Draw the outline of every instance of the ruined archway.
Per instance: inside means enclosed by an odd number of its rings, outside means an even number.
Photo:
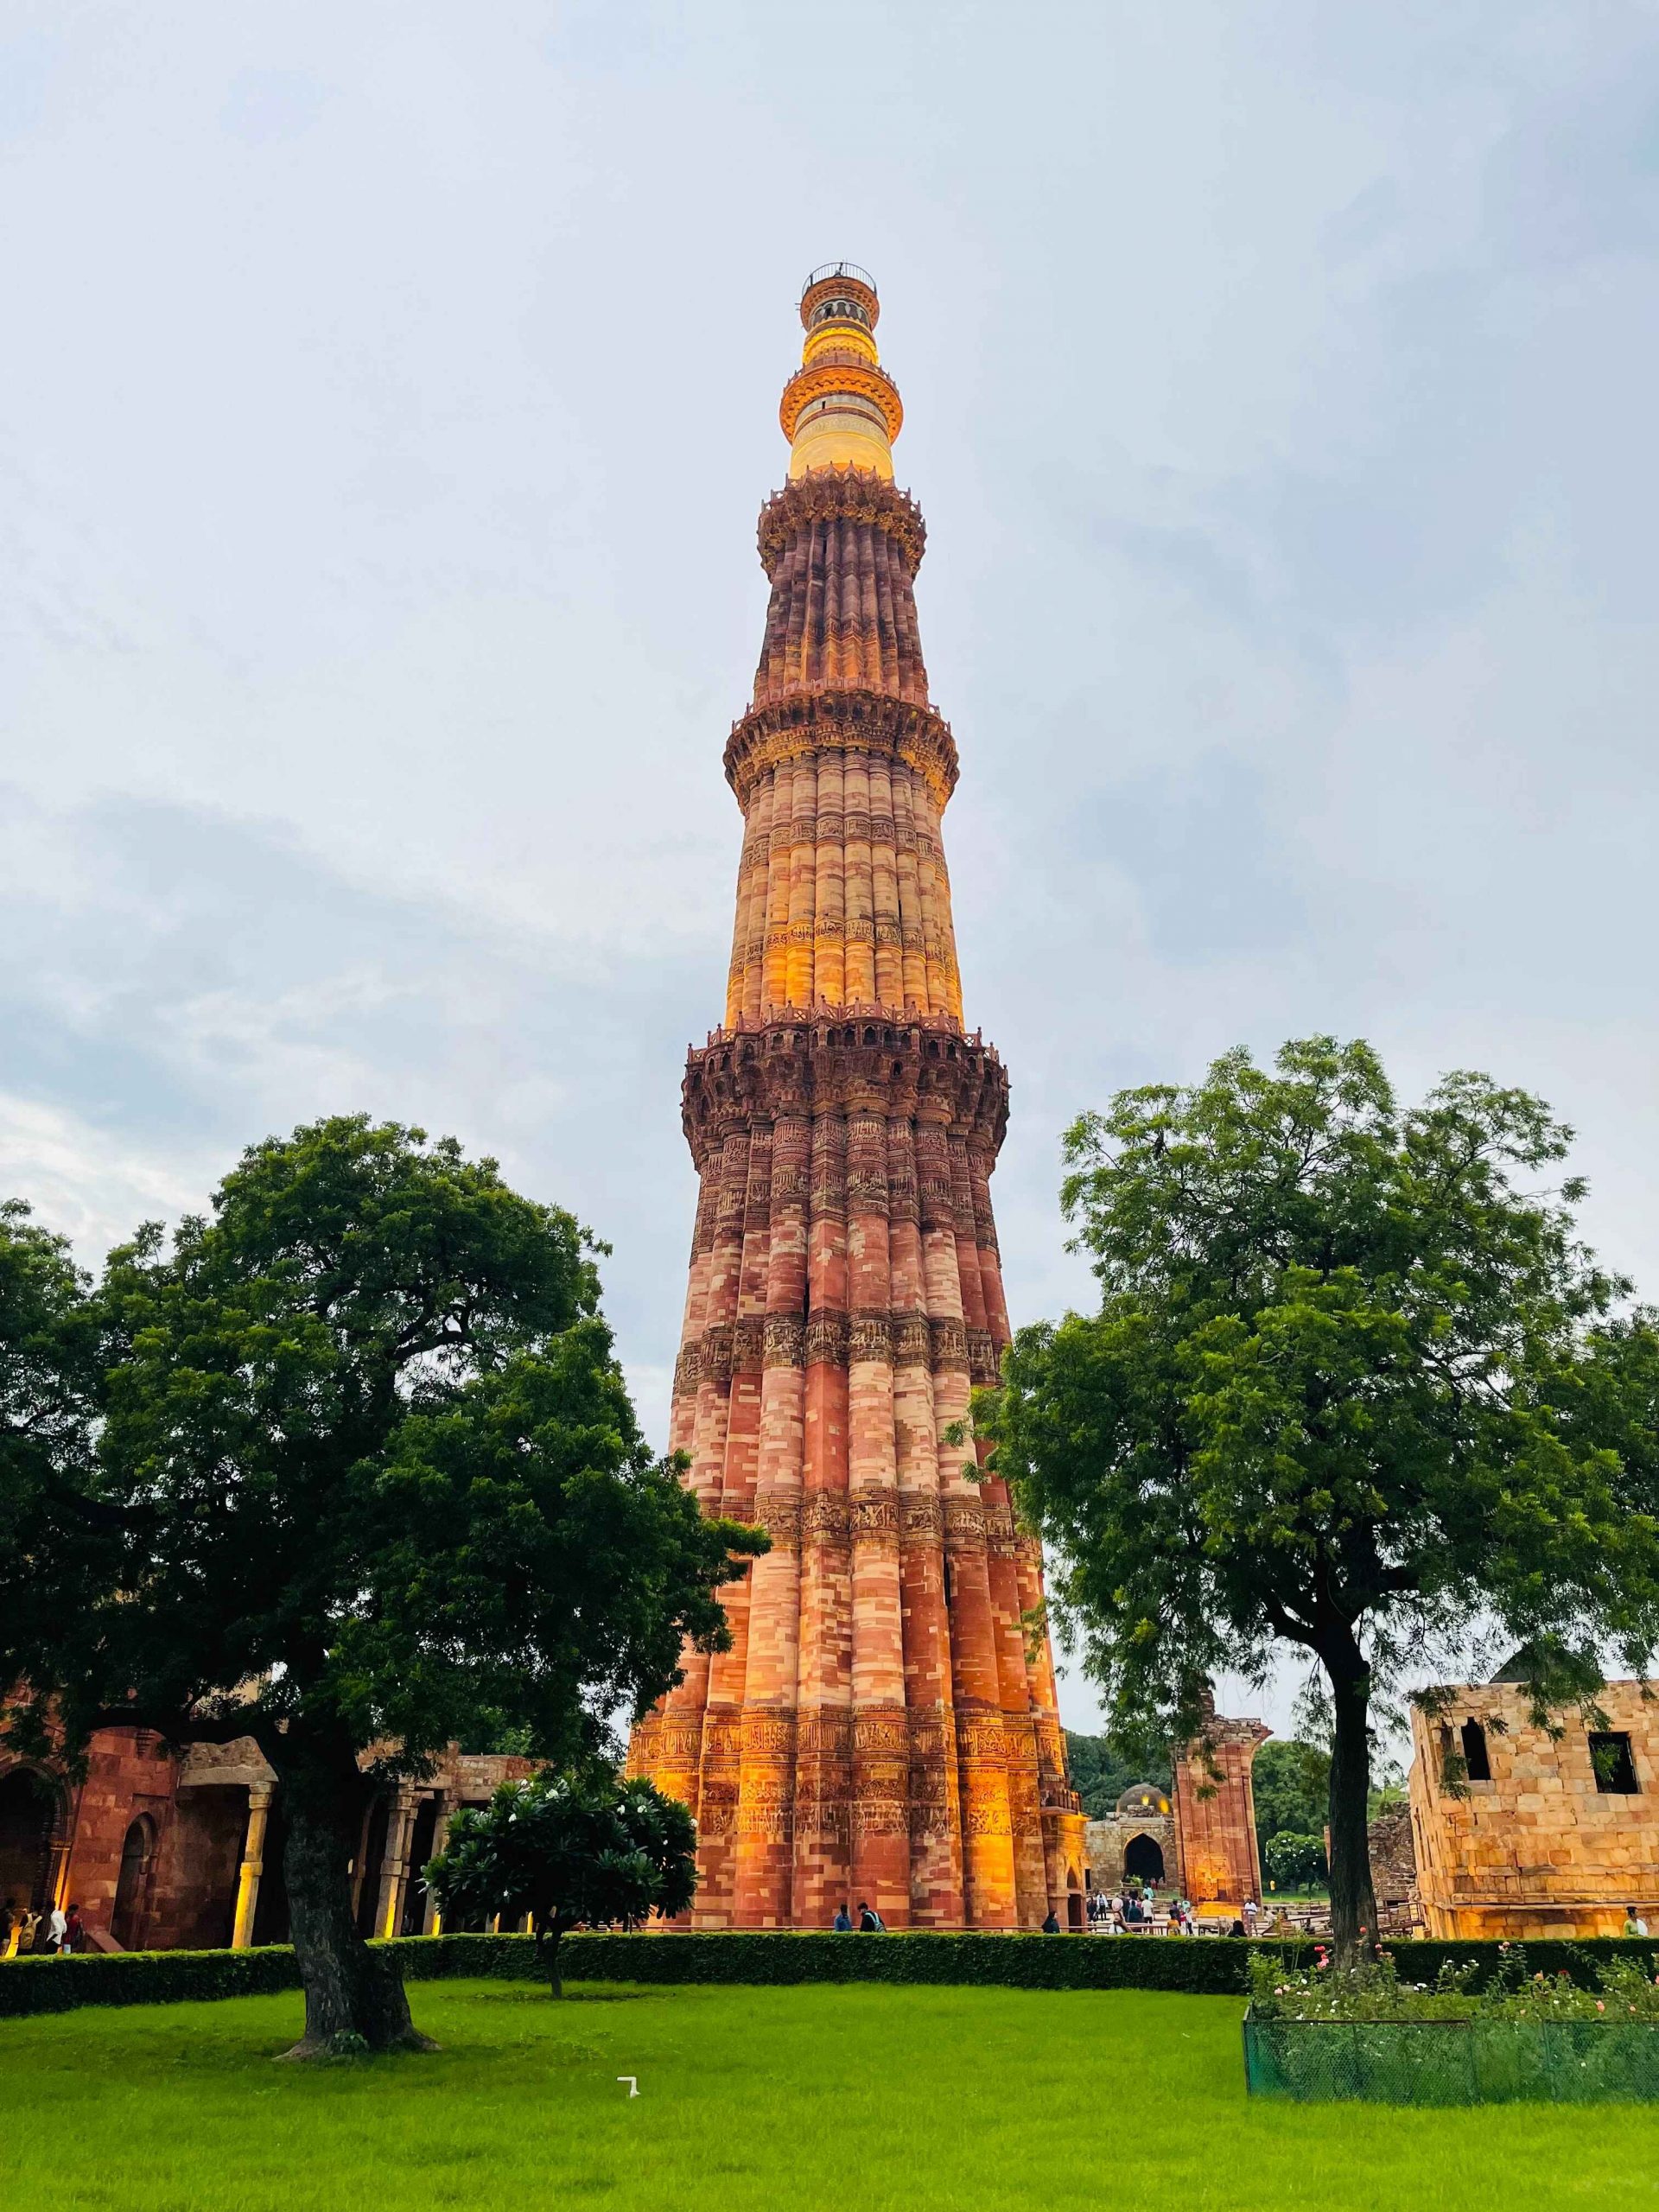
[[[1154,1838],[1142,1833],[1133,1836],[1125,1847],[1123,1856],[1123,1872],[1126,1878],[1137,1878],[1144,1883],[1162,1884],[1166,1878],[1163,1849]]]
[[[33,1767],[19,1764],[0,1775],[0,1902],[10,1897],[17,1908],[41,1910],[50,1903],[53,1839],[60,1807],[60,1789],[51,1778]]]

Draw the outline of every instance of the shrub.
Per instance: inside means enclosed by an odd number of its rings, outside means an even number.
[[[1563,2020],[1659,2023],[1659,1978],[1651,1950],[1638,1957],[1639,1945],[1560,1946],[1579,1953],[1573,1965],[1558,1962],[1551,1972],[1537,1967],[1523,1946],[1497,1944],[1494,1959],[1459,1963],[1443,1956],[1430,1974],[1422,1944],[1382,1953],[1376,1961],[1349,1968],[1332,1964],[1322,1946],[1312,1968],[1274,1958],[1259,1948],[1248,1963],[1253,2018],[1307,2023],[1344,2021],[1375,2023]]]
[[[1271,1836],[1262,1850],[1265,1873],[1278,1888],[1287,1889],[1307,1887],[1325,1879],[1327,1870],[1323,1840],[1320,1835],[1285,1831]]]

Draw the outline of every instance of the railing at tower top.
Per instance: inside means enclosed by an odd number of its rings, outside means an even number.
[[[859,265],[848,261],[837,261],[821,265],[810,274],[802,287],[802,297],[816,284],[830,278],[845,278],[859,283],[874,293],[877,289],[873,276]]]

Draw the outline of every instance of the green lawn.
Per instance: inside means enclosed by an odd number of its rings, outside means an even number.
[[[295,1996],[79,2012],[0,2024],[0,2207],[90,2207],[124,2212],[400,2212],[413,2207],[628,2207],[645,2212],[898,2212],[1021,2207],[1325,2208],[1615,2208],[1659,2203],[1659,2111],[1508,2107],[1474,2112],[1249,2105],[1243,2094],[1237,2000],[1127,1992],[1053,1994],[958,1988],[579,1988],[561,2005],[527,1984],[461,1982],[414,1986],[416,2021],[444,2044],[439,2055],[302,2068],[270,2063],[301,2024]],[[632,2101],[615,2076],[639,2077]]]

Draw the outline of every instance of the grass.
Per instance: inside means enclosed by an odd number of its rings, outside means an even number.
[[[527,1984],[465,1982],[415,1987],[416,2021],[444,2044],[438,2055],[302,2068],[270,2063],[300,2026],[299,1999],[286,1994],[188,2006],[100,2009],[0,2024],[0,2208],[35,2212],[92,2206],[126,2212],[396,2212],[416,2207],[628,2208],[628,2212],[917,2212],[1154,2204],[1200,2212],[1314,2208],[1503,2209],[1659,2204],[1659,2109],[1538,2107],[1429,2111],[1249,2105],[1243,2092],[1237,2000],[1134,1992],[1046,1993],[950,1987],[578,1989],[561,2005]],[[636,2101],[616,2082],[620,2073],[639,2077]]]

